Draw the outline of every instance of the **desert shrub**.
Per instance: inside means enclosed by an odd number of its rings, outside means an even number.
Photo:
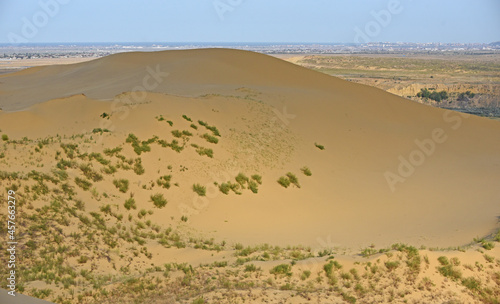
[[[254,193],[258,193],[258,185],[254,180],[250,180],[248,183],[248,188]]]
[[[139,140],[133,133],[129,134],[126,140],[127,143],[131,143],[135,153],[139,155],[143,152],[148,152],[152,150],[148,144],[156,140],[156,138],[147,141],[139,142]]]
[[[183,136],[181,135],[183,135],[181,131],[177,130],[175,130],[171,131],[171,132],[173,136],[179,138]]]
[[[100,133],[102,135],[104,133],[112,132],[110,130],[106,129],[98,128],[94,128],[92,131],[92,133],[97,134],[95,133]]]
[[[219,139],[215,137],[211,135],[210,135],[207,133],[206,133],[202,135],[202,139],[203,137],[207,142],[217,144],[219,140],[217,140]]]
[[[223,184],[219,185],[219,190],[223,193],[227,195],[231,189],[230,184],[228,183],[221,183]]]
[[[256,175],[252,175],[251,178],[256,182],[259,184],[262,184],[262,177],[260,175],[254,174]]]
[[[112,157],[113,156],[117,154],[122,151],[122,148],[120,147],[115,147],[117,148],[110,149],[106,149],[103,151],[105,155]]]
[[[438,259],[439,263],[442,265],[449,265],[449,261],[447,257],[443,256],[440,256]]]
[[[166,122],[171,126],[173,126],[173,122],[169,120]]]
[[[301,171],[305,174],[303,175],[309,176],[313,175],[312,174],[311,170],[307,167],[303,167],[302,169],[301,167]]]
[[[170,182],[172,177],[171,175],[164,175],[166,176],[161,176],[157,181],[157,185],[167,189],[169,189],[171,186]]]
[[[212,131],[212,133],[216,136],[220,137],[220,133],[218,129],[214,126],[206,126],[207,129],[211,131]]]
[[[93,184],[89,181],[83,178],[76,177],[75,180],[76,185],[80,187],[81,188],[86,191],[89,190],[92,185]]]
[[[103,180],[103,176],[100,174],[94,171],[89,164],[81,164],[79,168],[87,178],[95,182],[97,182]]]
[[[326,148],[322,145],[315,143],[315,145],[318,149],[323,150]]]
[[[194,192],[198,194],[200,196],[205,196],[206,194],[206,187],[199,184],[194,184],[192,188]]]
[[[282,186],[286,188],[288,188],[290,184],[290,180],[286,177],[280,177],[277,182]]]
[[[253,272],[257,271],[257,267],[253,264],[248,264],[246,265],[245,266],[245,270],[243,271],[248,272]]]
[[[472,277],[469,277],[462,280],[462,285],[464,285],[464,286],[472,291],[479,291],[480,289],[480,281]]]
[[[298,179],[293,173],[289,172],[288,171],[287,176],[292,184],[296,185],[299,189],[300,187],[300,183],[299,185]]]
[[[166,199],[164,198],[163,194],[157,193],[158,194],[151,195],[150,199],[156,207],[160,208],[164,207],[168,203]]]
[[[141,175],[145,173],[145,170],[142,164],[142,162],[141,158],[136,158],[134,162],[134,166],[133,170],[137,175]]]
[[[137,208],[135,202],[134,198],[132,197],[131,197],[125,201],[124,206],[127,210],[134,209],[136,209]]]
[[[52,171],[53,175],[59,179],[60,181],[64,181],[67,180],[68,176],[68,173],[66,171],[59,169],[53,169]]]
[[[89,156],[89,160],[95,159],[96,160],[103,165],[107,165],[111,162],[110,161],[106,159],[99,153],[91,153]]]
[[[398,266],[399,268],[400,262],[398,261],[387,261],[386,260],[385,265],[389,272],[390,271],[391,271],[397,268]]]
[[[186,120],[190,122],[192,122],[192,119],[186,116],[187,115],[182,115],[182,117]]]
[[[116,166],[110,165],[108,166],[107,166],[101,169],[103,173],[110,175],[108,174],[112,174],[116,172],[117,172],[117,170]]]
[[[192,136],[193,134],[190,132],[186,130],[183,130],[182,133],[182,135],[188,136]]]
[[[128,191],[129,183],[129,181],[125,179],[118,179],[120,180],[115,179],[114,181],[113,179],[113,184],[114,184],[116,188],[118,188],[120,192],[125,193]]]
[[[194,124],[191,124],[190,127],[196,130],[199,128]]]
[[[244,174],[243,173],[239,173],[236,177],[235,179],[240,185],[244,190],[244,184],[248,182],[249,181],[248,177]]]
[[[292,275],[291,270],[291,265],[287,264],[280,264],[271,269],[270,272],[271,274],[280,275],[285,275],[290,276]]]
[[[202,147],[196,146],[196,151],[200,156],[204,156],[205,155],[209,157],[209,158],[213,158],[213,156],[214,154],[212,149],[210,149]]]
[[[197,298],[194,300],[193,300],[192,304],[203,304],[207,303],[204,299],[203,297],[199,297]]]
[[[450,264],[448,264],[437,268],[440,274],[441,273],[443,276],[448,277],[454,280],[457,280],[461,278],[461,271]]]
[[[2,134],[2,140],[4,141],[8,141],[9,139],[8,135],[6,134]]]
[[[481,245],[484,249],[489,250],[493,249],[495,246],[496,245],[492,242],[483,241],[482,240]]]
[[[65,144],[61,143],[60,145],[61,147],[64,151],[67,156],[71,159],[75,158],[75,153],[79,153],[77,151],[78,145],[76,144]]]
[[[300,278],[302,279],[300,280],[304,280],[303,281],[310,277],[311,273],[312,272],[308,270],[304,270],[302,273]]]

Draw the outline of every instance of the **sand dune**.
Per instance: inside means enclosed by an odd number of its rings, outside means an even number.
[[[74,186],[78,198],[86,202],[88,211],[98,211],[106,204],[116,205],[117,210],[135,217],[137,212],[124,210],[123,203],[132,192],[139,208],[152,208],[150,196],[159,190],[170,202],[163,208],[155,209],[148,219],[164,228],[180,226],[186,236],[213,237],[228,243],[288,245],[303,244],[317,249],[337,247],[353,253],[372,244],[382,247],[398,242],[436,247],[460,246],[472,242],[473,238],[487,236],[498,229],[500,164],[500,124],[495,121],[438,109],[411,102],[378,89],[352,83],[305,69],[272,57],[243,51],[211,49],[199,50],[117,54],[89,62],[63,66],[38,67],[0,76],[0,128],[11,140],[49,138],[42,154],[33,156],[37,141],[6,150],[1,171],[28,173],[34,168],[25,164],[45,164],[36,169],[49,174],[60,158],[69,157],[59,144],[78,143],[78,164],[88,163],[99,173],[106,167],[87,157],[91,152],[102,153],[106,149],[120,147],[125,159],[140,158],[146,172],[140,176],[124,169],[105,176],[104,180],[93,183],[97,196]],[[240,172],[248,176],[258,173],[263,181],[256,194],[245,188],[240,195],[222,193],[217,187],[233,178]],[[187,144],[181,153],[159,146],[158,140],[172,141],[175,129],[189,131],[192,135],[178,137]],[[143,142],[151,138],[151,151],[138,155],[126,138],[131,132]],[[208,131],[198,120],[206,122],[220,130],[219,144],[209,143],[201,137]],[[277,180],[289,172],[297,175],[300,186],[281,187]],[[177,185],[167,191],[154,184],[156,179],[168,173]],[[121,194],[111,182],[119,177],[130,181],[129,192]],[[206,197],[200,197],[191,190],[195,182],[207,187]],[[81,176],[80,169],[71,166],[65,169],[73,186],[73,179]],[[199,146],[212,148],[214,156],[210,158],[196,153]],[[163,247],[157,244],[149,246],[160,263]],[[40,198],[34,202],[38,208],[50,200]],[[311,177],[300,171],[305,165],[312,171]],[[111,132],[91,132],[97,128],[107,129]],[[187,217],[187,222],[180,222],[181,215]]]
[[[243,95],[237,89],[243,87],[253,90],[266,112],[268,121],[285,126],[295,141],[288,141],[289,159],[274,169],[257,166],[267,181],[258,197],[227,198],[219,197],[193,225],[197,228],[217,232],[220,237],[239,238],[253,243],[277,241],[316,244],[316,236],[329,235],[340,245],[386,244],[395,240],[437,246],[459,245],[471,241],[473,237],[485,235],[495,228],[499,216],[497,183],[500,173],[499,123],[415,104],[373,88],[355,84],[307,70],[268,56],[242,51],[212,49],[199,50],[119,54],[81,64],[33,68],[2,77],[0,88],[4,96],[1,106],[6,110],[16,110],[50,99],[84,93],[88,98],[111,99],[117,94],[130,90],[147,75],[147,66],[169,74],[153,91],[172,94],[190,95],[213,93],[236,96]],[[265,136],[281,136],[279,132],[259,135],[265,124],[257,121],[260,112],[245,110],[246,103],[231,97],[216,96],[197,98],[155,95],[147,97],[152,104],[142,106],[123,122],[116,118],[117,134],[135,132],[149,136],[157,133],[152,115],[164,112],[182,114],[189,105],[189,115],[212,121],[227,134],[243,131],[247,123],[263,142],[272,145],[273,139]],[[100,112],[105,112],[108,105],[102,102],[87,100],[82,96],[37,105],[24,112],[2,113],[0,127],[8,133],[18,137],[45,136],[66,131],[75,132],[98,126]],[[302,178],[302,189],[282,189],[274,181],[289,170],[298,173],[302,166],[309,166],[315,174],[310,178]],[[401,157],[408,161],[411,155],[419,166],[404,168],[406,177],[398,173]],[[285,151],[269,149],[275,162],[285,156]],[[206,103],[217,109],[217,115],[205,114]],[[438,135],[440,144],[433,139],[433,130],[439,128]],[[327,148],[322,151],[313,146],[316,141]],[[229,205],[236,206],[230,214],[225,213]],[[428,143],[420,149],[415,140]],[[248,162],[242,156],[239,160],[245,167]],[[7,121],[23,122],[10,126]],[[250,137],[242,139],[249,146]]]

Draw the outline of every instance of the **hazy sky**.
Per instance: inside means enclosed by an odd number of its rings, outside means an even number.
[[[375,41],[400,42],[487,42],[500,41],[500,0],[162,0],[0,0],[0,43],[19,42],[296,42],[346,43]]]

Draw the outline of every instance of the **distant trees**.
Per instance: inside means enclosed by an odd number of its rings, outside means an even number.
[[[443,90],[443,91],[438,92],[433,89],[429,90],[427,88],[423,88],[420,92],[417,93],[417,97],[419,97],[434,100],[438,102],[442,101],[440,100],[445,100],[449,97],[447,92]]]
[[[456,100],[463,101],[468,101],[469,98],[473,98],[475,95],[475,93],[473,93],[470,91],[466,91],[464,94],[463,92],[458,95],[458,99]]]

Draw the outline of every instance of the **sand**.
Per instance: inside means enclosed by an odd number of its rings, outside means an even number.
[[[53,158],[60,149],[58,142],[78,142],[80,152],[103,152],[105,148],[123,147],[122,154],[127,158],[138,157],[125,139],[132,132],[142,141],[155,136],[172,140],[171,130],[189,130],[194,134],[181,154],[151,143],[151,151],[140,155],[146,174],[138,176],[131,171],[119,171],[94,184],[99,200],[77,187],[77,197],[86,201],[86,212],[97,211],[105,204],[114,205],[127,216],[122,203],[132,192],[139,208],[154,209],[154,214],[146,217],[163,228],[178,226],[185,235],[247,245],[305,245],[315,250],[334,248],[348,257],[371,245],[383,248],[399,242],[411,245],[442,248],[467,245],[476,237],[488,236],[498,229],[500,164],[500,123],[490,120],[417,104],[375,88],[353,83],[306,69],[278,59],[252,52],[220,49],[118,54],[83,63],[60,66],[36,67],[0,77],[0,130],[12,140],[55,137],[56,141],[34,156],[37,163],[47,165],[37,169],[47,173],[57,162]],[[221,193],[215,185],[232,180],[239,173],[262,175],[263,182],[256,195],[246,188],[241,195]],[[34,144],[6,150],[1,170],[29,172]],[[209,131],[197,123],[198,119],[216,126],[221,135],[218,145],[208,143],[200,136]],[[180,184],[168,190],[150,187],[160,175],[173,174],[173,182]],[[149,244],[156,264],[172,260],[176,252],[166,255],[163,248]],[[157,192],[163,193],[169,202],[164,209],[152,208],[149,196]],[[281,187],[276,181],[290,172],[297,176],[300,186]],[[129,193],[119,193],[111,181],[117,177],[130,180]],[[214,149],[214,158],[197,155],[191,143]],[[190,189],[195,182],[207,187],[206,197],[200,197]],[[81,175],[80,169],[67,169],[71,181]],[[96,128],[111,130],[101,135],[90,132]],[[300,171],[305,165],[312,171],[311,177]],[[198,263],[206,258],[192,257],[187,262]],[[157,119],[159,115],[173,122],[173,126]],[[39,207],[47,203],[41,199],[32,203]],[[111,114],[110,119],[99,117],[102,113]],[[179,222],[180,216],[187,216],[187,222]],[[108,198],[101,197],[104,192],[113,194]],[[192,118],[193,122],[183,119],[182,114]],[[198,126],[197,131],[190,127],[191,122]],[[96,171],[103,166],[93,162]],[[81,137],[69,138],[74,134],[85,134]]]

